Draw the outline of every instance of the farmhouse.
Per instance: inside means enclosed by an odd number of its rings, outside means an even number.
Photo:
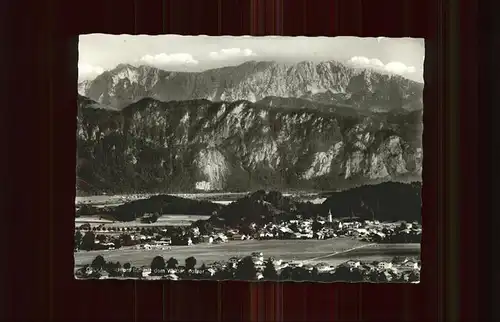
[[[419,268],[419,266],[418,262],[411,260],[407,260],[402,263],[402,266],[406,268],[417,269]]]
[[[213,239],[213,243],[218,244],[226,242],[226,239],[221,238],[221,236],[218,236]]]
[[[142,276],[144,277],[148,277],[151,273],[151,268],[147,267],[148,266],[143,266],[142,271]]]
[[[226,242],[228,240],[227,235],[226,237],[223,233],[219,233],[218,235],[217,233],[216,239],[220,239],[222,242]]]
[[[209,243],[211,244],[214,240],[215,239],[211,236],[207,235],[202,235],[201,238],[201,242],[205,243]]]
[[[171,237],[163,237],[159,240],[161,241],[168,242],[166,243],[171,243]]]
[[[353,268],[358,268],[360,266],[360,262],[359,261],[349,260],[343,264],[345,265],[345,266]]]
[[[315,266],[315,267],[319,272],[323,272],[330,271],[333,269],[326,263],[320,263]]]
[[[388,269],[392,268],[392,264],[393,263],[389,262],[382,261],[378,263],[377,266],[380,269]]]
[[[170,241],[165,241],[159,240],[161,241],[154,241],[154,244],[157,246],[166,246],[170,245]]]
[[[282,264],[282,260],[280,259],[273,259],[272,261],[274,266],[281,266]]]
[[[239,234],[236,234],[232,235],[232,240],[245,240],[245,235]]]
[[[288,266],[293,267],[301,267],[303,266],[303,262],[299,261],[290,261],[292,262],[288,263]]]

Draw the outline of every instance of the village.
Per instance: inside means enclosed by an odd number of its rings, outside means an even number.
[[[90,223],[76,227],[75,240],[75,251],[84,250],[114,249],[122,247],[132,246],[138,249],[151,249],[156,248],[165,249],[171,246],[189,246],[202,243],[223,243],[238,240],[246,240],[257,239],[261,240],[278,239],[327,239],[339,237],[349,237],[368,242],[381,243],[420,243],[422,231],[421,224],[415,222],[411,223],[401,222],[380,222],[376,220],[366,220],[362,221],[355,218],[333,219],[330,213],[329,218],[307,219],[303,220],[297,219],[279,223],[269,223],[259,226],[252,222],[248,227],[232,228],[225,229],[211,226],[205,221],[197,221],[189,226],[117,227],[102,225],[91,227]]]
[[[97,256],[92,263],[77,270],[75,276],[80,279],[88,279],[127,278],[179,280],[185,279],[196,280],[262,280],[285,281],[321,281],[325,282],[338,281],[361,282],[405,282],[418,283],[420,279],[420,272],[421,264],[419,259],[406,257],[396,257],[391,261],[382,261],[367,263],[354,260],[349,260],[337,266],[332,266],[325,263],[308,263],[288,261],[272,258],[265,260],[262,252],[254,252],[249,256],[238,258],[234,257],[225,262],[218,262],[208,265],[203,264],[196,268],[197,260],[193,257],[186,258],[185,265],[180,265],[178,260],[173,257],[167,260],[160,256],[156,256],[149,266],[134,267],[127,263],[122,266],[119,262],[108,262],[101,256]]]
[[[297,218],[292,220],[262,224],[251,223],[238,228],[228,227],[215,227],[207,220],[199,220],[188,226],[137,226],[119,227],[103,224],[92,227],[89,223],[78,226],[75,233],[75,252],[98,250],[133,249],[140,250],[170,250],[174,247],[195,247],[200,244],[211,245],[263,240],[297,240],[354,239],[367,244],[398,244],[421,243],[422,225],[417,222],[381,222],[377,220],[362,220],[356,217],[333,218],[330,212],[326,218],[303,219]],[[133,266],[129,263],[122,265],[117,262],[106,262],[100,254],[93,262],[77,269],[76,274],[77,278],[119,278],[164,279],[176,280],[180,279],[249,280],[335,281],[382,282],[412,282],[417,283],[420,279],[420,259],[416,257],[395,257],[391,260],[366,262],[353,259],[345,261],[339,265],[332,265],[326,262],[317,262],[293,260],[285,260],[271,257],[266,260],[261,252],[255,252],[245,257],[232,257],[226,260],[197,264],[193,255],[185,259],[185,265],[180,265],[178,260],[173,257],[167,260],[160,256],[156,256],[149,265]]]

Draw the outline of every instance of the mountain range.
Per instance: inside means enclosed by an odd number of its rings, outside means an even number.
[[[246,100],[218,101],[199,99],[163,101],[153,98],[143,98],[122,108],[113,107],[111,102],[97,102],[79,94],[77,125],[77,190],[79,194],[145,192],[183,192],[201,190],[236,191],[248,191],[262,188],[328,190],[350,185],[391,180],[420,180],[422,167],[422,109],[408,110],[398,107],[385,112],[374,112],[341,104],[318,103],[305,98],[279,97],[266,97],[255,102]]]
[[[398,109],[413,110],[422,109],[423,84],[412,81],[400,76],[383,74],[367,69],[354,68],[335,61],[329,61],[318,63],[307,61],[291,64],[268,61],[250,61],[239,65],[213,69],[201,72],[172,72],[149,66],[134,66],[127,64],[120,64],[115,68],[105,72],[90,81],[84,81],[78,84],[78,93],[111,108],[120,109],[143,98],[148,97],[163,101],[172,101],[205,99],[215,102],[245,100],[251,102],[257,102],[267,97],[300,98],[319,103],[331,104],[363,110],[382,112]]]

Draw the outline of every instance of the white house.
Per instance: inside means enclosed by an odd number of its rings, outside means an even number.
[[[392,268],[392,264],[393,263],[389,262],[382,261],[378,263],[377,266],[380,269],[388,269]]]
[[[410,260],[405,260],[407,261],[403,262],[403,267],[407,268],[418,269],[419,267],[418,263],[414,261]]]
[[[368,230],[363,228],[360,228],[355,230],[359,233],[357,234],[364,235],[368,234]]]
[[[291,261],[288,266],[293,267],[301,267],[303,266],[303,262],[297,261]]]
[[[245,240],[245,235],[238,234],[234,234],[231,238],[233,239],[231,240]]]
[[[150,275],[151,271],[151,269],[149,268],[144,268],[142,271],[142,276],[144,277],[148,277]]]
[[[345,263],[345,264],[350,267],[356,268],[360,266],[360,262],[359,261],[349,260]]]
[[[202,241],[206,243],[212,243],[214,239],[212,236],[206,235],[202,235],[201,238]]]
[[[219,238],[224,242],[226,242],[228,240],[227,236],[221,233],[217,235],[217,238]]]
[[[324,263],[320,263],[315,266],[318,271],[320,272],[324,272],[332,270],[332,269],[328,264]]]
[[[282,260],[280,259],[274,259],[273,262],[274,266],[278,266],[282,265]]]

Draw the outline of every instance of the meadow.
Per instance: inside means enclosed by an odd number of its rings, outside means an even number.
[[[344,237],[325,240],[264,240],[232,241],[221,244],[199,244],[191,246],[173,246],[168,250],[139,250],[129,248],[125,249],[98,251],[80,251],[75,253],[75,266],[89,265],[97,255],[103,255],[106,260],[118,261],[122,264],[128,262],[136,266],[149,265],[154,257],[160,255],[167,259],[174,256],[181,264],[187,257],[194,256],[199,266],[203,263],[208,264],[218,261],[226,261],[232,257],[242,257],[258,251],[263,253],[264,258],[273,257],[287,261],[300,261],[308,263],[326,263],[330,265],[337,265],[350,259],[366,260],[368,261],[390,259],[395,256],[418,256],[420,249],[420,244],[390,244],[376,245],[354,239]]]
[[[142,228],[160,226],[189,226],[193,222],[201,219],[205,220],[209,218],[209,216],[188,215],[176,214],[172,214],[159,217],[157,221],[153,223],[141,223],[139,220],[127,222],[116,222],[109,220],[103,219],[99,219],[99,217],[93,216],[85,216],[79,217],[75,219],[75,226],[79,226],[83,224],[87,223],[91,225],[91,227],[98,226],[103,226],[107,228],[115,227],[119,228],[134,227],[138,227]]]

